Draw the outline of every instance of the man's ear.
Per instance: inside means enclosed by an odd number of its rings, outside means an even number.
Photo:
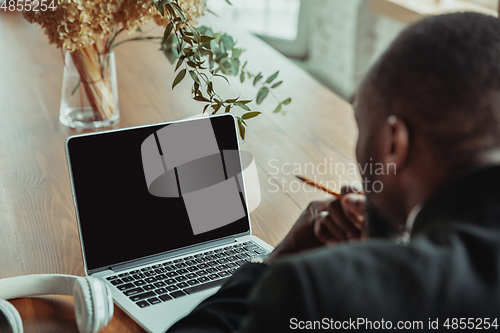
[[[406,164],[409,150],[409,133],[408,128],[403,120],[391,114],[386,121],[387,135],[384,150],[384,157],[386,165],[395,165],[398,171]]]

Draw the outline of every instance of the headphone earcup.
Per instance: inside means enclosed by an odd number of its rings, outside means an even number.
[[[114,314],[114,304],[113,297],[111,291],[111,290],[106,284],[105,286],[107,293],[107,306],[108,304],[107,311],[108,317],[106,325],[107,324],[111,321],[111,320]]]
[[[23,333],[23,327],[21,318],[16,308],[9,302],[5,300],[0,300],[0,311],[5,317],[10,325],[10,329],[11,328],[13,333]]]
[[[75,280],[73,291],[74,301],[75,315],[78,328],[80,333],[91,333],[93,326],[93,305],[92,298],[89,285],[86,279],[80,277]]]
[[[89,277],[80,277],[75,281],[74,288],[74,293],[75,315],[78,327],[80,333],[97,333],[109,323],[113,315],[114,308],[111,293],[108,287],[101,281],[95,278]]]

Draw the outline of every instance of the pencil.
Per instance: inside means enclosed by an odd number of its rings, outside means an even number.
[[[334,196],[335,198],[339,199],[341,198],[341,194],[322,185],[308,178],[296,175],[296,177],[302,181],[319,189]]]

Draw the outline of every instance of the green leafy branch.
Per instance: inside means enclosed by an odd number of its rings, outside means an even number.
[[[115,43],[116,38],[125,28],[115,28],[106,43],[104,53],[112,52],[115,47],[130,41],[161,41],[161,49],[172,64],[176,63],[175,68],[176,76],[172,85],[172,89],[189,75],[193,82],[192,93],[193,99],[205,104],[202,113],[209,112],[215,114],[222,110],[229,113],[235,108],[245,111],[241,116],[236,116],[240,135],[244,140],[245,136],[246,120],[257,117],[261,112],[251,110],[248,104],[254,100],[244,100],[239,98],[227,99],[223,98],[215,91],[213,82],[216,77],[220,77],[230,84],[227,76],[239,76],[241,84],[247,79],[259,88],[255,100],[258,106],[271,94],[279,102],[273,113],[285,114],[284,106],[290,104],[291,98],[282,100],[278,98],[274,90],[284,82],[278,79],[279,71],[264,79],[262,72],[255,74],[247,69],[247,62],[241,65],[240,56],[245,50],[236,46],[234,39],[226,33],[215,33],[208,27],[197,28],[192,25],[176,0],[152,0],[162,16],[167,16],[170,21],[165,30],[163,36],[147,36],[148,31],[137,29],[138,35]],[[80,85],[79,81],[71,93],[76,93]],[[225,1],[231,6],[230,0]]]
[[[273,90],[281,85],[284,81],[279,81],[272,84],[275,80],[279,74],[279,71],[270,76],[264,81],[262,81],[263,77],[262,73],[255,75],[249,72],[244,70],[246,62],[242,69],[240,76],[240,81],[242,84],[245,80],[245,76],[249,79],[253,79],[253,85],[255,86],[260,83],[261,87],[256,98],[256,103],[261,104],[264,99],[271,93],[275,99],[279,101],[278,105],[272,113],[280,113],[285,114],[286,112],[282,109],[283,105],[287,105],[291,103],[291,98],[288,98],[280,102],[279,98],[274,94]]]
[[[210,28],[204,27],[200,27],[198,30],[203,34],[214,38],[210,45],[211,49],[215,56],[214,60],[210,62],[210,68],[213,69],[215,65],[219,66],[215,70],[216,72],[220,71],[225,75],[240,76],[240,82],[243,83],[246,78],[253,79],[253,85],[255,86],[259,83],[260,89],[256,98],[256,102],[259,106],[270,93],[279,103],[274,112],[277,113],[282,111],[282,105],[288,105],[291,101],[291,97],[281,102],[273,91],[276,88],[281,85],[284,81],[279,81],[273,84],[270,84],[279,76],[279,71],[271,75],[265,81],[261,81],[264,77],[261,72],[256,75],[249,71],[246,67],[248,62],[246,62],[241,66],[239,57],[245,50],[237,47],[232,37],[224,33],[214,33]]]
[[[246,62],[241,68],[239,58],[244,50],[237,47],[232,37],[226,34],[213,33],[211,29],[206,27],[196,28],[192,26],[176,0],[155,0],[154,2],[158,10],[163,16],[167,15],[170,21],[165,30],[162,40],[162,50],[172,64],[176,62],[175,69],[177,74],[172,85],[172,90],[177,85],[189,74],[193,82],[192,92],[194,100],[205,103],[203,114],[211,107],[210,114],[215,114],[221,110],[228,113],[235,107],[240,108],[247,112],[237,118],[240,136],[245,139],[245,132],[246,120],[258,116],[261,112],[251,110],[248,105],[252,100],[243,100],[239,97],[232,99],[224,99],[215,91],[213,81],[216,76],[222,78],[229,84],[226,74],[236,76],[240,73],[240,82],[244,81],[246,77],[254,79],[254,86],[260,83],[261,87],[256,98],[256,103],[260,105],[270,92],[279,101],[272,90],[281,85],[282,81],[271,84],[278,76],[278,72],[268,77],[266,81],[262,81],[262,73],[255,75],[246,70]],[[278,105],[274,112],[282,112],[282,106],[291,103],[291,98],[287,98]]]

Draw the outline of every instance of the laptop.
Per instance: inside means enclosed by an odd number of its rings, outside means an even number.
[[[248,201],[245,191],[244,172],[249,163],[242,164],[243,152],[239,150],[235,119],[231,114],[215,116],[70,136],[66,142],[66,150],[86,274],[104,281],[110,286],[115,303],[149,332],[164,332],[203,300],[214,293],[236,270],[254,257],[267,255],[274,248],[251,234]]]

